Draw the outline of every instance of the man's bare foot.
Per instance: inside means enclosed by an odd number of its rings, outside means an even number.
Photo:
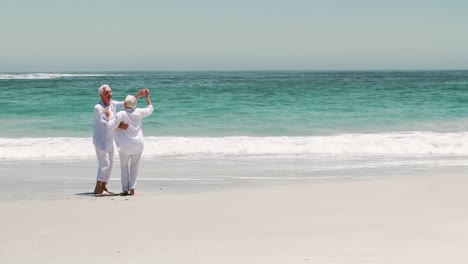
[[[114,192],[106,188],[104,188],[103,191],[109,193],[110,194],[114,194]]]
[[[105,192],[110,193],[108,194],[113,194],[113,192],[107,188],[107,183],[103,183],[102,191],[103,190]]]
[[[129,195],[135,195],[135,190],[133,189],[131,189],[129,193]]]
[[[96,197],[108,196],[112,196],[114,194],[110,193],[106,192],[106,191],[101,192],[103,193],[95,194]]]
[[[104,190],[102,186],[102,182],[98,181],[97,182],[94,190],[94,194],[101,194],[105,191]]]

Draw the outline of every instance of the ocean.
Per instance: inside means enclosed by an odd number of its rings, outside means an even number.
[[[52,164],[63,164],[78,169],[84,164],[90,169],[77,176],[56,176],[71,185],[76,178],[92,184],[95,179],[95,154],[92,142],[93,122],[93,107],[99,100],[97,89],[103,84],[111,85],[114,100],[123,100],[127,94],[136,94],[139,89],[148,87],[156,111],[142,122],[146,142],[140,180],[167,186],[221,185],[228,186],[247,183],[284,183],[322,179],[373,177],[392,175],[426,173],[433,171],[463,171],[468,163],[468,71],[310,71],[188,72],[78,72],[56,73],[0,73],[0,89],[3,100],[0,104],[0,163],[4,169],[4,182],[14,170],[7,166],[30,164],[24,168],[57,168]],[[120,175],[117,162],[114,166],[113,179],[117,181]],[[14,174],[26,181],[31,173],[24,172]],[[140,100],[137,107],[146,107],[145,100]]]

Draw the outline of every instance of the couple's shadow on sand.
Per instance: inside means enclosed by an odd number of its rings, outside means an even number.
[[[84,193],[77,193],[74,195],[79,196],[96,197],[107,197],[122,196],[126,196],[126,195],[119,193],[110,193],[96,194],[92,192],[86,192]]]

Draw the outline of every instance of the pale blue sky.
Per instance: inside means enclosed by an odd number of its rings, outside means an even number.
[[[122,70],[343,70],[468,69],[468,1],[364,0],[290,0],[286,1],[244,0],[227,1],[215,0],[182,1],[178,0],[55,0],[0,0],[0,71],[99,71]]]

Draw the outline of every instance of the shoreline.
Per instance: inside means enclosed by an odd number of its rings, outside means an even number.
[[[219,157],[221,158],[192,159],[180,158],[160,158],[152,160],[143,159],[138,179],[137,192],[152,194],[184,194],[248,189],[255,188],[313,184],[318,183],[349,181],[386,178],[449,175],[465,175],[466,167],[463,159],[457,157],[450,159],[439,160],[433,159],[422,159],[411,165],[401,158],[397,160],[383,158],[371,160],[355,158],[339,160],[335,158],[318,160],[302,159],[242,158]],[[57,200],[82,196],[86,196],[94,190],[97,160],[58,161],[57,162],[26,161],[0,161],[0,180],[3,186],[3,190],[0,194],[0,201],[29,200]],[[120,162],[115,156],[113,168],[109,188],[118,194],[121,190],[120,173]]]
[[[435,176],[415,176],[343,181],[329,181],[316,184],[259,187],[253,188],[182,194],[168,193],[140,193],[133,197],[72,197],[68,199],[44,201],[34,200],[0,201],[0,209],[4,214],[0,242],[0,261],[6,263],[122,263],[136,262],[141,263],[256,263],[357,263],[465,263],[468,259],[468,231],[466,227],[468,196],[468,175],[439,175]]]

